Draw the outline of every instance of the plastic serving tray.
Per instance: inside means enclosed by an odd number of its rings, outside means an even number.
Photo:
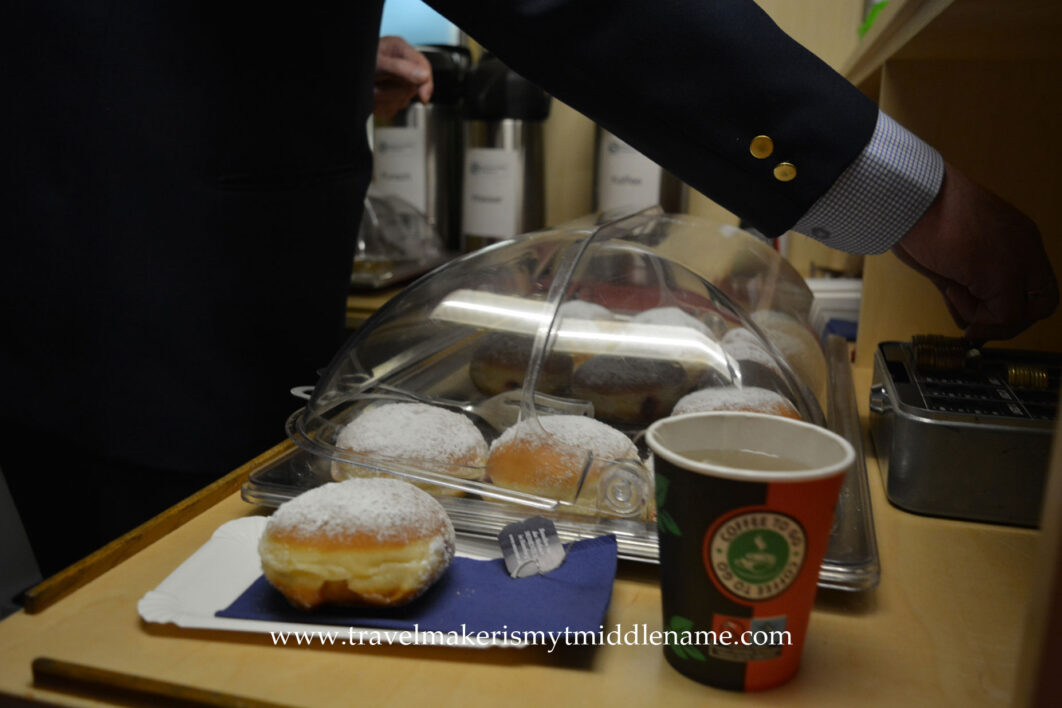
[[[837,337],[831,337],[827,347],[830,405],[829,427],[852,443],[857,453],[857,462],[842,486],[829,548],[820,571],[819,587],[850,591],[870,590],[880,581],[880,568],[854,391],[846,342]],[[242,489],[242,498],[250,503],[267,507],[275,507],[309,489],[331,481],[329,460],[302,450],[294,450],[290,454],[252,473]],[[608,534],[617,535],[619,557],[626,560],[649,563],[658,562],[657,533],[655,524],[635,520],[551,514],[562,540],[566,542]],[[459,535],[472,538],[494,539],[506,524],[537,514],[535,510],[500,504],[469,497],[462,498],[440,497],[440,501],[450,516]]]

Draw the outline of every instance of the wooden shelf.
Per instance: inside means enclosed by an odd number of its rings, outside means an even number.
[[[1055,0],[891,0],[843,68],[842,73],[858,86],[864,86],[887,61],[925,60],[1004,61],[1049,60],[1062,58],[1062,14]]]
[[[847,62],[842,67],[841,72],[855,85],[862,86],[891,58],[934,19],[952,4],[954,0],[890,0]]]

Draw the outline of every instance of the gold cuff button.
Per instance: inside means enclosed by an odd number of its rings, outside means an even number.
[[[773,151],[773,141],[769,136],[763,135],[759,135],[754,137],[750,144],[750,152],[756,159],[764,159],[771,155]]]
[[[786,162],[782,162],[774,167],[773,174],[776,179],[782,182],[787,182],[793,180],[796,176],[797,172],[796,168],[792,163]]]

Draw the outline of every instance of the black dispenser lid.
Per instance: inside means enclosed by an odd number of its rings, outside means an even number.
[[[465,118],[471,120],[486,120],[517,119],[531,121],[544,121],[549,115],[551,99],[547,93],[509,68],[493,55],[485,54],[470,72],[465,82]]]
[[[425,45],[417,48],[428,60],[432,68],[434,88],[430,102],[440,105],[457,105],[463,97],[463,85],[471,64],[471,52],[465,47],[446,45]]]

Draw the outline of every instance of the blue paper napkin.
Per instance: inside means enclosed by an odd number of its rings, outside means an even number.
[[[296,609],[261,576],[228,607],[215,613],[220,617],[375,628],[449,632],[565,632],[597,632],[602,624],[610,598],[617,565],[617,549],[615,536],[603,536],[570,544],[565,562],[560,567],[546,574],[517,579],[510,578],[502,560],[482,561],[457,557],[443,577],[422,596],[408,605],[395,608],[350,608],[324,607],[309,611]]]

